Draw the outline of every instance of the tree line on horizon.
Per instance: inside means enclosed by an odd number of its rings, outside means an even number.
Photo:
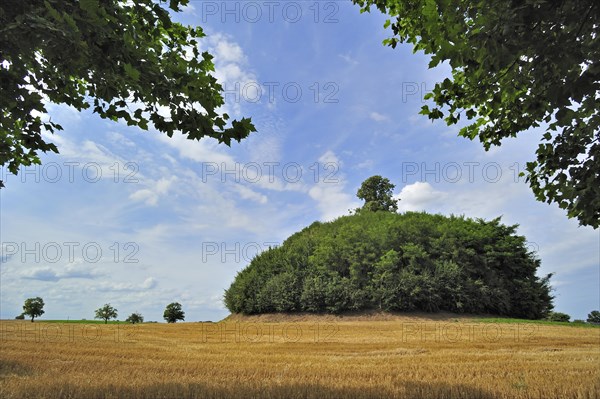
[[[33,322],[36,317],[42,316],[45,312],[43,309],[45,304],[41,297],[27,298],[22,308],[24,312],[14,318],[18,320],[23,320],[27,316],[31,317],[31,322]],[[182,305],[176,301],[167,305],[163,314],[163,318],[169,323],[175,323],[180,320],[185,320],[185,313],[182,309]],[[95,319],[101,319],[107,324],[109,320],[117,319],[119,311],[108,303],[95,310]],[[126,322],[134,324],[145,322],[142,314],[138,312],[135,312],[126,318]]]
[[[44,303],[43,299],[39,297],[28,298],[23,306],[24,312],[14,318],[18,320],[24,320],[26,316],[30,316],[32,323],[35,317],[39,317],[45,313],[43,309]],[[174,323],[179,320],[184,320],[184,314],[179,303],[175,302],[168,305],[164,312],[163,317],[170,323]],[[117,310],[113,308],[109,304],[105,304],[104,306],[96,310],[96,318],[105,319],[105,324],[109,320],[117,317]],[[550,321],[566,322],[570,322],[570,315],[559,312],[550,312],[546,319]],[[133,312],[125,321],[129,323],[135,324],[144,322],[144,317],[138,312]],[[600,324],[600,311],[594,310],[588,314],[587,323]],[[575,323],[585,322],[583,320],[574,320]]]

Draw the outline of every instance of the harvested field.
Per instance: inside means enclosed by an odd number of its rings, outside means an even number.
[[[70,397],[103,398],[247,397],[298,398],[378,398],[385,397],[430,398],[600,398],[600,328],[524,323],[488,323],[479,319],[448,316],[418,316],[376,315],[336,317],[263,315],[254,317],[232,316],[218,323],[191,323],[127,325],[70,324],[18,321],[1,321],[0,398],[59,398]]]

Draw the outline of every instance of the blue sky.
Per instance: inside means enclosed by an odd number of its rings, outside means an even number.
[[[49,105],[49,114],[66,129],[49,138],[57,144],[62,154],[43,156],[44,166],[23,169],[18,177],[3,172],[7,188],[0,191],[0,240],[2,244],[0,318],[14,318],[27,297],[42,296],[46,303],[45,319],[93,318],[94,310],[107,302],[118,308],[120,319],[137,310],[149,320],[161,320],[165,305],[176,300],[182,303],[188,321],[218,320],[228,314],[221,301],[224,290],[255,253],[277,243],[316,220],[332,220],[360,204],[354,194],[364,179],[378,173],[395,183],[401,211],[420,210],[488,219],[501,216],[504,223],[520,225],[518,231],[542,260],[540,275],[552,272],[556,310],[584,319],[591,310],[600,308],[600,233],[571,220],[556,206],[536,202],[528,186],[518,174],[533,157],[542,130],[531,130],[485,153],[480,143],[457,137],[458,127],[430,121],[417,113],[424,103],[423,95],[448,74],[447,66],[427,70],[428,57],[406,45],[393,49],[380,44],[391,32],[383,30],[384,17],[377,12],[363,14],[348,1],[194,2],[174,18],[188,25],[201,25],[207,34],[200,46],[215,55],[216,75],[227,91],[224,111],[235,117],[251,116],[259,132],[229,148],[210,140],[190,141],[178,135],[170,139],[151,129],[146,132],[61,106]]]

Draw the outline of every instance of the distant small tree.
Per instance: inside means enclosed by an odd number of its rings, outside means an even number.
[[[176,321],[185,319],[185,314],[182,309],[182,305],[176,302],[168,304],[166,308],[163,315],[164,319],[169,323],[176,323]]]
[[[25,318],[25,313],[24,315],[23,313],[15,317],[16,320],[24,320]]]
[[[134,324],[138,323],[142,323],[144,322],[144,318],[143,317],[140,313],[136,312],[134,313],[133,313],[124,321]]]
[[[567,314],[559,312],[550,312],[546,319],[550,321],[561,322],[569,322],[570,318],[571,317]]]
[[[370,177],[363,182],[357,193],[357,197],[365,201],[365,203],[362,208],[357,209],[357,211],[363,210],[376,211],[396,212],[398,208],[397,204],[398,200],[392,197],[394,186],[388,179],[378,175]]]
[[[44,300],[40,297],[36,297],[34,298],[30,298],[25,301],[23,308],[23,314],[31,317],[31,322],[33,322],[35,317],[39,317],[45,313],[43,309],[44,305]]]
[[[107,324],[108,320],[117,318],[117,309],[113,308],[110,304],[105,304],[104,306],[100,308],[95,311],[95,318],[97,319],[101,319],[105,321],[105,324]]]
[[[600,324],[600,311],[596,310],[594,310],[588,314],[587,321],[587,322],[596,324]]]

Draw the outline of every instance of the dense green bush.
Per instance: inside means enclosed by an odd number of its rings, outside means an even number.
[[[138,312],[135,312],[131,314],[131,315],[127,317],[125,321],[133,324],[142,323],[144,322],[144,318],[142,314]]]
[[[571,317],[567,314],[559,312],[551,312],[547,315],[546,319],[550,321],[561,322],[569,322],[570,318]]]
[[[596,310],[594,310],[588,314],[587,322],[596,324],[600,324],[600,311]]]
[[[337,313],[353,310],[380,309],[386,311],[405,311],[418,310],[432,312],[441,310],[462,313],[487,313],[534,319],[545,318],[552,308],[549,281],[551,275],[540,278],[535,274],[541,263],[527,248],[525,238],[515,234],[517,226],[501,225],[499,218],[489,221],[453,216],[446,216],[412,212],[401,214],[390,212],[367,212],[341,217],[329,223],[317,222],[288,238],[280,247],[272,248],[256,256],[248,267],[239,272],[231,286],[225,291],[224,302],[231,312],[249,314],[272,312],[294,312]]]

